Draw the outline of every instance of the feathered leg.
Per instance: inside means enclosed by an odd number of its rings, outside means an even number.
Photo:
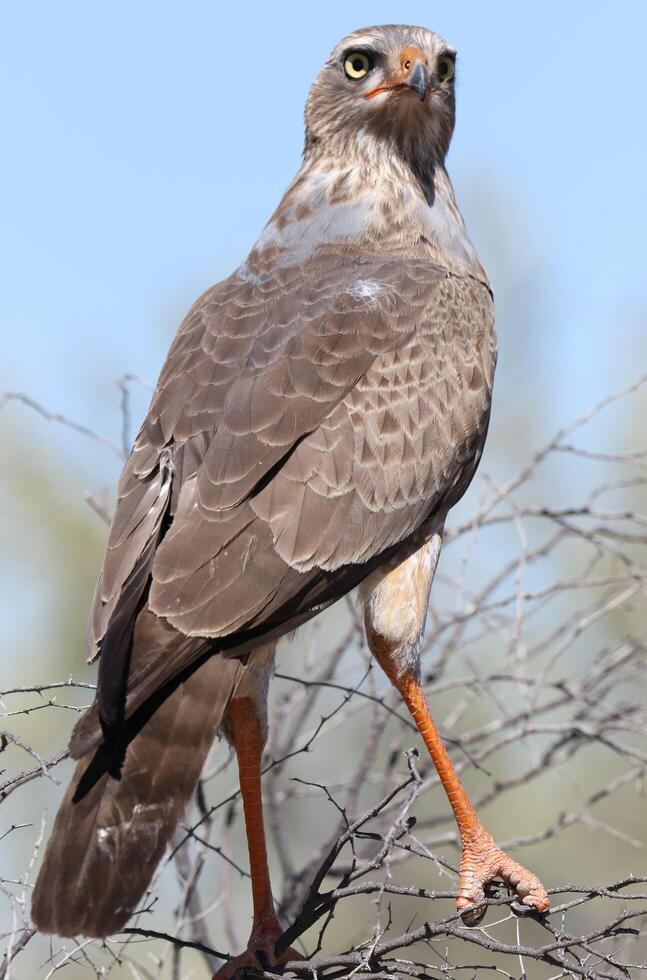
[[[414,554],[399,565],[382,569],[365,590],[365,620],[369,645],[388,677],[401,694],[420,732],[436,768],[455,816],[462,843],[457,907],[460,912],[483,899],[485,886],[495,878],[500,878],[513,889],[522,903],[543,912],[550,906],[548,896],[540,880],[498,848],[489,832],[484,828],[456,772],[431,715],[420,682],[419,648],[425,621],[429,592],[440,550],[441,539],[439,533]],[[482,919],[485,909],[466,912],[463,917],[467,924],[475,925]]]

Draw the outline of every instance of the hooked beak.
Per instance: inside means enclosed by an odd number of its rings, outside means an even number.
[[[429,72],[426,64],[417,60],[404,83],[419,95],[420,100],[424,102],[428,94],[429,80]]]
[[[393,90],[404,90],[408,89],[417,93],[421,101],[425,102],[429,89],[429,72],[426,54],[419,48],[412,45],[402,50],[400,57],[400,69],[380,85],[366,93],[364,97],[368,99],[382,92]]]

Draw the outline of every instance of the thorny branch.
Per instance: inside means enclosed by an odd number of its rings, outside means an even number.
[[[647,973],[647,882],[644,785],[647,768],[646,649],[647,447],[622,450],[601,442],[593,427],[603,409],[633,411],[647,380],[642,378],[598,403],[547,441],[512,478],[499,487],[483,473],[468,497],[472,513],[452,521],[432,597],[424,663],[427,693],[458,770],[498,842],[541,873],[552,897],[549,914],[519,916],[503,885],[490,892],[486,917],[478,928],[465,928],[453,905],[459,855],[457,834],[436,773],[425,756],[411,751],[419,743],[407,713],[366,654],[355,610],[344,605],[283,649],[273,688],[264,788],[284,947],[300,945],[306,960],[287,964],[286,975],[313,978],[472,977],[635,978]],[[7,729],[19,719],[23,727],[0,735],[1,845],[25,848],[24,872],[0,882],[8,914],[0,980],[39,948],[26,975],[50,976],[79,964],[92,976],[207,976],[245,935],[249,918],[248,878],[236,774],[227,746],[218,743],[201,780],[195,807],[178,830],[169,856],[128,930],[104,943],[47,941],[35,934],[29,920],[29,892],[42,836],[42,790],[56,793],[53,770],[64,770],[70,709],[77,711],[91,699],[92,684],[54,678],[0,692]],[[121,422],[117,440],[94,432],[17,393],[6,396],[118,453],[126,453],[132,435],[129,383],[139,378],[120,378]],[[31,746],[25,725],[59,707],[60,741],[44,756]],[[88,501],[104,520],[110,514],[88,494]]]

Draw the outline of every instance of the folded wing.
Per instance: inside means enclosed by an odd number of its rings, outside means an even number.
[[[206,652],[204,643],[173,644],[173,656],[152,661],[132,651],[132,629],[144,607],[186,636],[211,638],[213,648],[237,654],[289,631],[357,585],[387,553],[411,536],[469,482],[485,436],[494,363],[491,295],[481,283],[452,276],[428,262],[381,259],[327,246],[300,265],[284,265],[280,254],[253,253],[244,269],[206,293],[191,310],[172,345],[147,417],[125,469],[91,621],[90,655],[101,650],[99,712],[108,723],[117,721],[125,703],[125,715]]]

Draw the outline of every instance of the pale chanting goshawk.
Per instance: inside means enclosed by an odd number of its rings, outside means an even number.
[[[446,515],[467,489],[481,455],[487,431],[496,354],[492,291],[461,217],[444,163],[455,119],[455,50],[429,29],[385,25],[354,32],[336,46],[308,94],[304,162],[246,260],[229,278],[208,290],[190,310],[170,348],[150,408],[124,469],[89,625],[89,657],[99,657],[97,699],[74,728],[69,748],[77,769],[58,813],[31,904],[34,922],[44,932],[102,938],[122,928],[138,904],[192,794],[215,735],[222,728],[237,753],[249,848],[254,916],[248,949],[218,971],[222,979],[247,964],[294,960],[294,950],[274,950],[281,931],[274,910],[263,829],[260,764],[267,728],[267,690],[276,641],[360,585],[369,647],[406,703],[425,741],[454,811],[463,847],[456,904],[470,923],[481,917],[485,884],[502,878],[526,905],[543,912],[550,903],[540,880],[502,852],[480,822],[434,726],[420,683],[420,642]]]

